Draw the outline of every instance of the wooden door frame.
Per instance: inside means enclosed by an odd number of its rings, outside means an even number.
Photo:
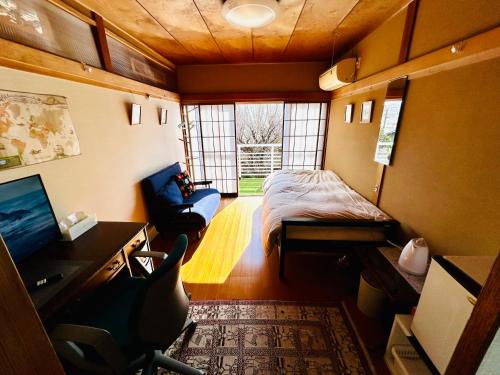
[[[459,374],[475,374],[481,363],[483,358],[498,330],[500,321],[500,258],[498,255],[486,281],[481,291],[471,315],[463,331],[446,371],[446,375]]]

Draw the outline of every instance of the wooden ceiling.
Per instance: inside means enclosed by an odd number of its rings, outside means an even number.
[[[167,59],[178,65],[195,64],[262,62],[319,61],[329,60],[331,56],[333,36],[337,35],[335,51],[341,51],[352,46],[385,20],[406,4],[409,0],[279,0],[281,11],[276,21],[268,26],[257,29],[238,28],[229,24],[221,14],[222,0],[70,0],[69,2],[96,12],[110,22],[135,38],[140,40]]]

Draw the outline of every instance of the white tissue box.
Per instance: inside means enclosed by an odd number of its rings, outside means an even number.
[[[61,230],[62,236],[62,241],[72,241],[93,227],[97,224],[97,219],[96,214],[92,214],[82,219],[66,229]]]

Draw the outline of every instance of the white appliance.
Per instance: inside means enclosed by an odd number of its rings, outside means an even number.
[[[419,276],[425,274],[427,269],[428,262],[428,258],[429,250],[426,241],[422,238],[417,238],[409,241],[402,251],[398,261],[399,266],[405,271],[411,274]]]
[[[338,62],[338,63],[320,75],[319,80],[319,85],[322,90],[327,91],[332,91],[347,84],[354,82],[355,78],[356,68],[356,58],[348,58]]]
[[[425,281],[415,315],[411,324],[411,329],[416,338],[434,365],[441,374],[445,372],[459,339],[474,307],[476,299],[466,288],[445,269],[446,260],[439,260],[443,265],[433,258]]]

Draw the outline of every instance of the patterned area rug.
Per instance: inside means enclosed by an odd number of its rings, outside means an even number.
[[[319,305],[306,305],[294,303],[266,301],[221,301],[207,302],[191,302],[190,316],[198,321],[198,326],[190,338],[181,336],[166,354],[212,375],[233,374],[243,375],[286,374],[371,374],[371,372],[341,304]],[[159,374],[171,374],[160,370]]]

